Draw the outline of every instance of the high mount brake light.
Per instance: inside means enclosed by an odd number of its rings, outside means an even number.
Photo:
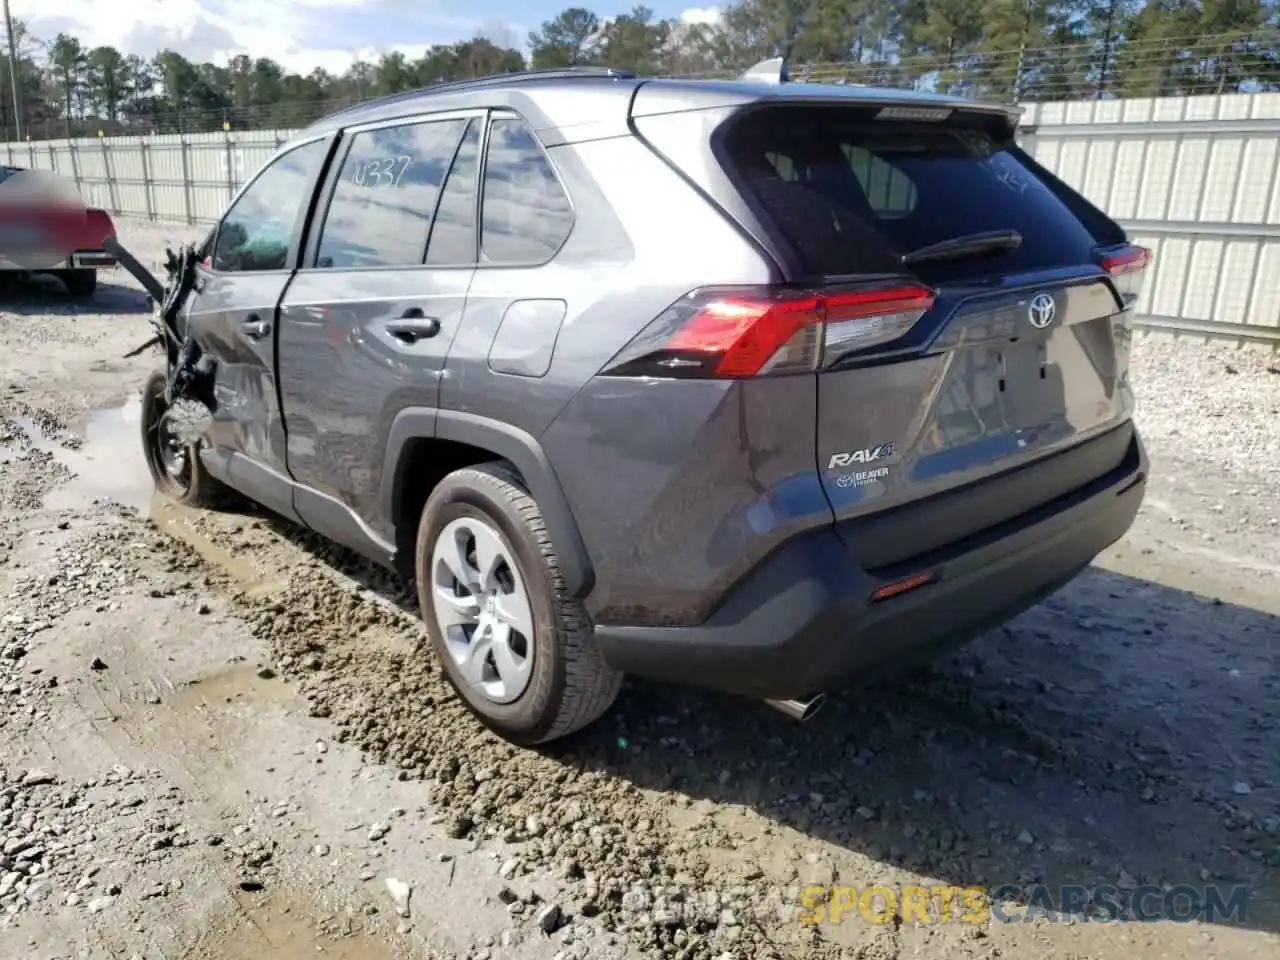
[[[696,290],[668,308],[613,359],[604,372],[610,375],[674,378],[742,378],[819,370],[830,358],[896,339],[906,333],[935,302],[932,290],[914,283],[834,291],[792,290],[773,288],[721,288]]]
[[[1153,260],[1152,250],[1134,245],[1125,245],[1102,252],[1101,265],[1111,276],[1126,310],[1134,306],[1141,292],[1146,269]]]

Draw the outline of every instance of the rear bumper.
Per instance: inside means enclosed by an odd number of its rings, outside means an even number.
[[[72,269],[108,269],[116,266],[117,262],[114,256],[104,251],[78,251],[71,254],[68,260],[68,266]]]
[[[860,567],[832,528],[801,536],[785,545],[743,580],[705,623],[692,627],[597,626],[596,637],[605,660],[618,670],[656,680],[684,683],[759,698],[801,698],[831,689],[881,667],[959,645],[1017,615],[1067,583],[1130,528],[1144,495],[1148,461],[1136,431],[1127,454],[1117,468],[1052,502],[899,569],[877,570],[875,576]],[[873,604],[868,598],[876,587],[928,570],[937,578],[924,587]]]
[[[36,269],[12,261],[0,255],[0,271],[8,271],[26,273],[50,273],[66,270],[109,269],[117,266],[117,260],[113,255],[104,251],[83,250],[73,252],[64,260],[49,266]]]

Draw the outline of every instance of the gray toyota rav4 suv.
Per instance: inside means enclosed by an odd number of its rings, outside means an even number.
[[[689,82],[589,69],[533,72],[454,83],[363,103],[313,124],[280,150],[240,192],[191,262],[168,368],[153,375],[144,396],[144,442],[158,487],[185,502],[209,503],[227,487],[414,580],[432,646],[459,697],[493,731],[521,745],[549,741],[587,725],[610,708],[625,674],[703,686],[768,701],[795,718],[810,715],[826,690],[929,658],[1010,618],[1065,584],[1129,529],[1144,493],[1147,460],[1133,424],[1128,362],[1133,310],[1150,253],[1016,145],[1017,109],[902,91],[757,79]],[[212,413],[194,441],[171,424],[178,392]]]

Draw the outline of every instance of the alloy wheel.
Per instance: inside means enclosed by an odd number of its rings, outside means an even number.
[[[532,609],[525,584],[510,549],[496,527],[476,517],[464,517],[449,522],[436,538],[431,561],[431,585],[436,621],[446,649],[464,683],[486,699],[498,704],[508,704],[519,698],[527,688],[532,674],[534,651],[534,629]]]

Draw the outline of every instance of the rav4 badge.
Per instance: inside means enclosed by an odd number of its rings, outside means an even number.
[[[866,464],[894,456],[895,448],[893,443],[885,443],[879,445],[862,449],[833,454],[828,461],[828,469],[836,469],[849,466],[853,464]]]

